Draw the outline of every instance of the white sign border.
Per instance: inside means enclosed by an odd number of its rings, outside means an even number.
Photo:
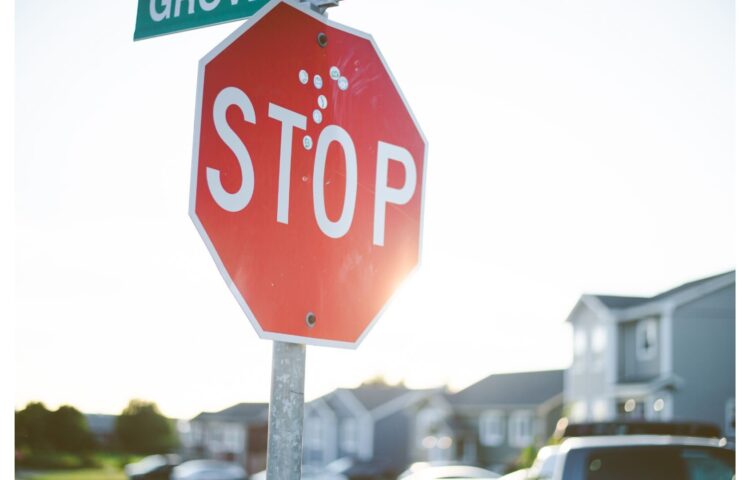
[[[424,144],[424,155],[422,159],[422,175],[418,257],[415,265],[399,283],[404,284],[420,266],[422,261],[422,245],[424,224],[425,194],[428,142],[408,103],[378,47],[371,35],[333,21],[310,10],[309,6],[288,0],[272,0],[199,60],[199,65],[196,94],[193,147],[189,207],[189,215],[210,253],[222,277],[260,338],[291,343],[351,349],[357,348],[386,310],[398,292],[397,288],[355,342],[337,341],[305,336],[291,335],[265,331],[261,326],[249,306],[229,275],[196,212],[196,201],[198,170],[198,160],[204,79],[206,65],[280,3],[284,3],[314,18],[329,27],[341,30],[369,41],[389,76],[412,120]]]

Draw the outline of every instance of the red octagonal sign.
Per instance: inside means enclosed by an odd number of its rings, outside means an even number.
[[[426,154],[426,142],[404,98],[370,36],[332,22],[293,3],[277,0],[270,3],[200,61],[198,83],[190,207],[190,214],[227,284],[261,337],[284,341],[355,348],[366,334],[401,281],[419,263]]]

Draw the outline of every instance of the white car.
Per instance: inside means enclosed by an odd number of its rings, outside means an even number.
[[[727,448],[725,439],[661,435],[618,435],[608,436],[574,437],[563,441],[555,455],[553,472],[550,478],[554,480],[621,480],[629,479],[648,480],[687,480],[694,479],[733,480],[735,476],[735,450]]]
[[[173,469],[170,480],[248,480],[248,473],[239,465],[234,463],[215,460],[193,460],[182,463]]]
[[[498,479],[500,474],[473,466],[459,465],[439,465],[437,466],[428,466],[414,468],[414,466],[399,476],[397,480],[428,480],[451,479]]]
[[[557,455],[559,451],[559,446],[555,445],[550,445],[542,447],[539,451],[531,467],[527,469],[523,469],[512,472],[502,476],[500,480],[546,480],[551,478],[554,472]]]

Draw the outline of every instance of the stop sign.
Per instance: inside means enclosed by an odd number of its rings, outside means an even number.
[[[401,92],[370,36],[335,23],[294,3],[276,0],[266,6],[201,60],[198,81],[190,205],[190,215],[226,282],[261,337],[284,341],[355,348],[361,341],[403,278],[419,264],[426,142]]]

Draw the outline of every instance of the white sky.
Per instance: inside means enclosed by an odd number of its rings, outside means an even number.
[[[422,268],[405,284],[358,351],[308,347],[306,395],[310,400],[340,386],[354,386],[377,373],[417,388],[448,384],[459,389],[491,373],[566,367],[571,359],[570,335],[564,320],[582,292],[648,296],[686,281],[735,268],[734,7],[728,0],[506,0],[446,1],[346,0],[330,12],[330,19],[373,34],[429,141]],[[270,386],[271,342],[259,339],[230,293],[187,215],[197,60],[241,24],[235,23],[133,43],[136,2],[25,0],[16,4],[15,149],[15,406],[42,399],[50,408],[66,402],[86,412],[118,413],[132,397],[154,400],[168,416],[186,417],[245,401],[268,401]]]

